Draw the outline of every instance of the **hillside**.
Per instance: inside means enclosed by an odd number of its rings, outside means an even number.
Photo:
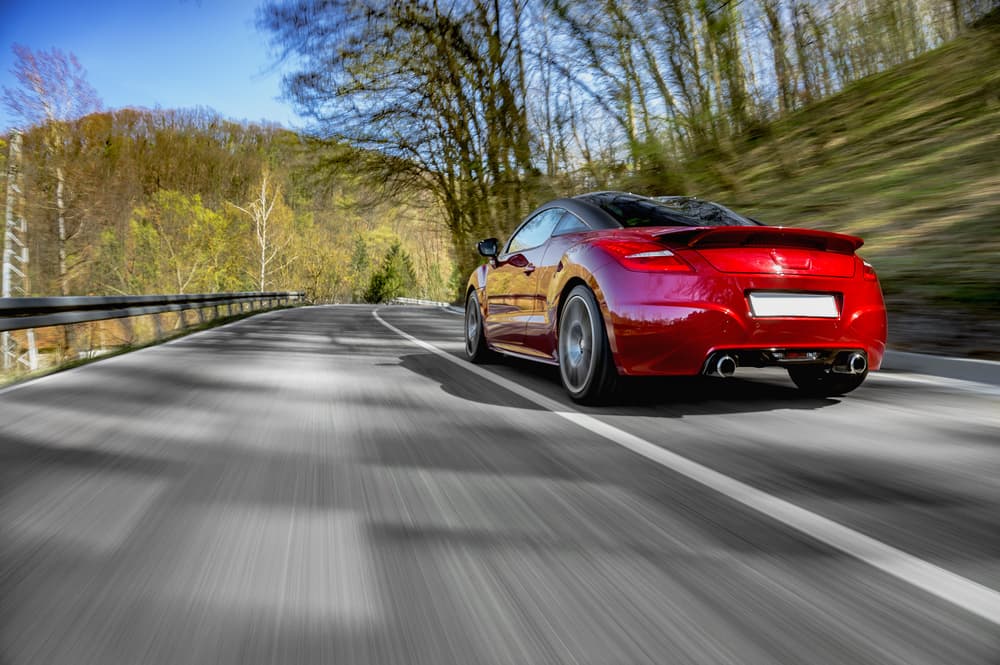
[[[19,155],[19,191],[11,208],[26,219],[29,256],[27,287],[29,296],[219,292],[263,290],[304,290],[313,301],[357,301],[365,296],[374,278],[385,269],[392,247],[407,271],[407,282],[399,284],[399,295],[440,299],[449,295],[448,277],[453,271],[448,237],[432,204],[418,196],[391,198],[384,187],[356,173],[349,165],[362,160],[362,154],[339,145],[311,139],[276,126],[232,122],[206,109],[166,110],[122,109],[94,113],[58,126],[36,125],[23,133]],[[263,240],[252,212],[262,195],[271,205]],[[0,137],[0,171],[7,173],[8,144]],[[60,152],[53,156],[51,146],[53,131],[61,132]],[[1,187],[0,206],[6,206],[8,187]],[[60,239],[60,213],[67,230]],[[60,191],[57,179],[60,171],[65,183]]]
[[[860,235],[867,240],[862,254],[876,265],[890,306],[890,343],[900,348],[1000,358],[1000,12],[995,12],[959,39],[893,70],[859,81],[839,94],[792,114],[734,148],[726,166],[738,178],[728,191],[713,191],[709,183],[699,183],[700,191],[750,213],[770,224],[814,227]]]

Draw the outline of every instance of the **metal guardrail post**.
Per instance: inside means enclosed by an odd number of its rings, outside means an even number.
[[[161,318],[159,313],[154,313],[152,316],[152,320],[154,328],[154,335],[156,340],[162,339],[163,335],[163,331]]]

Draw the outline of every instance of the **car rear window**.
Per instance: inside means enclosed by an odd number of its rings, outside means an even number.
[[[614,193],[601,193],[581,197],[602,209],[625,227],[676,226],[755,226],[761,224],[736,213],[718,204],[688,197],[664,197],[657,199]]]

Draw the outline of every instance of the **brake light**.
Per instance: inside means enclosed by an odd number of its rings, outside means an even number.
[[[863,274],[864,280],[869,281],[877,281],[877,276],[876,272],[874,268],[871,264],[866,261],[862,261],[863,265]]]
[[[629,270],[643,272],[693,272],[692,267],[672,250],[668,249],[657,243],[629,241],[610,241],[599,243],[601,247],[614,256],[621,265]]]

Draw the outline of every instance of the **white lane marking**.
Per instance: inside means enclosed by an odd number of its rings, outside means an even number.
[[[384,326],[412,343],[501,387],[532,402],[566,420],[724,495],[737,502],[832,547],[848,554],[888,574],[968,611],[996,625],[1000,625],[1000,592],[987,587],[772,495],[748,485],[560,403],[552,399],[446,352],[397,328],[380,317],[377,310],[372,315]]]

